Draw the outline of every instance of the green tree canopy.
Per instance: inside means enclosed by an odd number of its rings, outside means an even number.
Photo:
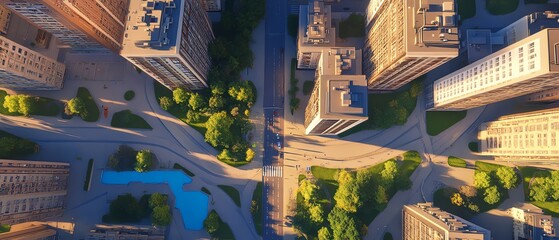
[[[82,113],[86,110],[85,101],[78,97],[74,97],[68,101],[67,106],[70,113],[74,114],[78,114]]]
[[[332,235],[330,231],[327,227],[322,227],[318,232],[318,239],[321,240],[330,240],[332,239]]]
[[[123,222],[134,222],[140,220],[141,216],[143,215],[143,211],[140,206],[139,201],[130,194],[123,195],[119,195],[116,199],[111,202],[110,207],[110,214],[116,221]]]
[[[464,185],[465,186],[460,186],[459,191],[461,194],[468,198],[472,198],[477,196],[477,190],[476,188],[472,186]]]
[[[551,174],[550,178],[548,182],[549,182],[551,192],[550,194],[552,199],[557,201],[558,199],[559,201],[559,171],[555,170],[557,171],[552,171]]]
[[[209,107],[215,110],[219,110],[223,108],[225,104],[225,99],[220,95],[214,95],[209,98],[209,104],[208,102]]]
[[[154,159],[153,154],[150,150],[145,149],[139,151],[136,156],[136,161],[135,170],[138,172],[146,172],[150,170],[152,168]]]
[[[135,165],[137,152],[131,147],[127,145],[119,145],[117,151],[109,156],[108,165],[111,168],[117,171],[131,170],[133,169]]]
[[[387,186],[391,186],[389,185],[394,182],[394,180],[398,175],[398,167],[395,161],[388,161],[384,163],[384,168],[381,172],[381,176],[383,181],[388,184],[387,185]]]
[[[250,149],[252,148],[247,148],[246,153],[246,159],[244,159],[248,162],[252,161],[254,158],[255,154],[254,150]]]
[[[552,190],[549,181],[545,181],[548,179],[541,177],[537,177],[532,180],[532,181],[530,185],[530,198],[534,201],[547,201],[549,198],[551,190]]]
[[[231,83],[228,91],[229,95],[238,101],[249,103],[254,103],[255,99],[255,94],[251,85],[248,81],[237,81],[232,83]]]
[[[208,143],[214,147],[220,146],[227,147],[232,146],[234,142],[234,138],[230,128],[233,123],[233,119],[226,114],[228,113],[221,111],[223,112],[216,113],[211,116],[206,123],[207,130],[205,134],[205,139]]]
[[[28,154],[34,153],[38,150],[38,145],[31,141],[19,138],[8,136],[0,137],[0,158],[12,158],[17,157]]]
[[[358,191],[361,201],[365,203],[370,201],[374,199],[375,194],[375,190],[374,186],[376,185],[374,179],[375,181],[374,176],[372,172],[367,170],[361,170],[356,172],[356,183],[358,187]]]
[[[173,103],[169,97],[165,96],[159,98],[159,103],[162,109],[165,110],[169,110],[173,105]]]
[[[168,196],[163,194],[157,193],[152,193],[149,200],[149,207],[154,208],[158,206],[162,206],[167,205]]]
[[[334,207],[328,216],[328,220],[332,229],[332,235],[334,240],[358,240],[360,236],[358,231],[355,226],[356,224],[354,219],[349,212],[337,207]]]
[[[517,175],[512,168],[508,167],[499,167],[496,172],[496,176],[498,177],[499,181],[505,189],[510,189],[517,186],[518,184],[518,180]]]
[[[491,180],[490,176],[486,172],[480,171],[476,171],[474,177],[474,184],[476,188],[486,188],[490,186],[491,184]]]
[[[190,94],[190,97],[188,102],[191,109],[195,110],[199,110],[205,108],[206,106],[206,101],[203,96],[197,93],[192,93],[194,94]]]
[[[173,90],[173,99],[177,104],[186,103],[189,98],[190,93],[184,89],[180,88],[177,88]]]
[[[336,200],[336,206],[348,212],[356,212],[361,203],[359,198],[358,189],[355,178],[354,178],[353,174],[342,169],[338,174],[338,180],[339,186],[333,198]]]
[[[9,112],[16,112],[22,114],[26,116],[29,116],[32,111],[33,103],[33,99],[31,96],[27,95],[17,94],[19,95],[6,95],[4,100],[3,107],[8,109]]]
[[[493,187],[487,187],[489,188],[485,189],[484,196],[484,201],[489,204],[495,204],[500,201],[501,197],[501,195],[498,190],[496,186],[491,186]]]
[[[204,226],[208,233],[211,234],[212,234],[219,230],[221,220],[219,216],[216,211],[211,211],[210,213],[204,222]]]
[[[168,226],[171,222],[171,213],[170,208],[167,204],[162,206],[157,206],[153,208],[152,217],[152,224],[158,226]]]
[[[309,206],[310,219],[314,222],[320,224],[324,221],[323,214],[324,216],[324,210],[322,205],[318,203],[314,203]]]
[[[317,194],[319,187],[308,179],[305,179],[301,181],[299,188],[299,192],[303,198],[303,199],[307,204],[311,202],[311,200],[315,200],[317,196]]]
[[[451,203],[454,205],[458,206],[462,206],[464,203],[463,199],[460,193],[454,193],[451,197]]]

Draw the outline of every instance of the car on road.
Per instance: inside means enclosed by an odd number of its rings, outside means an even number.
[[[280,140],[278,139],[280,139],[279,133],[276,133],[276,139]]]
[[[278,149],[281,149],[281,142],[278,141],[277,143]]]

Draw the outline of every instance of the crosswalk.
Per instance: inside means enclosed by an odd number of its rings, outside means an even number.
[[[263,176],[266,177],[282,177],[282,174],[283,170],[281,166],[264,166],[263,169]]]

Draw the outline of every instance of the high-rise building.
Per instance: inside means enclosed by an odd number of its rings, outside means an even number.
[[[299,25],[297,41],[297,59],[298,63],[297,67],[301,69],[315,69],[318,65],[322,51],[325,50],[327,51],[331,48],[335,46],[336,32],[334,27],[332,27],[331,5],[325,5],[323,1],[315,0],[309,0],[309,5],[300,5],[299,16]]]
[[[535,240],[557,240],[554,227],[553,222],[552,216],[548,215],[544,215],[542,210],[530,204],[525,204],[529,205],[521,208],[514,207],[509,209],[509,212],[513,219],[513,240],[528,240],[526,239]]]
[[[559,88],[554,88],[552,89],[546,90],[528,95],[527,95],[526,99],[528,102],[535,103],[549,103],[557,101],[559,101]]]
[[[204,5],[204,9],[207,11],[221,11],[221,0],[202,0],[202,2]]]
[[[450,0],[370,0],[367,10],[365,45],[363,55],[364,73],[367,77],[369,90],[395,90],[424,74],[452,59],[458,55],[459,41],[454,2]]]
[[[7,8],[1,5],[0,6],[0,33],[2,33],[6,34],[8,29],[11,17],[11,11]]]
[[[152,226],[130,225],[103,225],[97,224],[94,228],[90,230],[86,240],[122,239],[131,240],[165,240],[165,228],[156,228]]]
[[[208,44],[213,40],[211,25],[200,1],[196,0],[131,0],[129,13],[121,55],[143,71],[170,89],[181,87],[194,90],[208,87],[207,78],[211,62],[207,51]]]
[[[531,160],[537,160],[541,161],[548,160],[555,160],[559,159],[559,108],[545,110],[511,115],[500,117],[498,120],[481,124],[478,135],[480,150],[481,155],[487,155],[494,156],[496,160],[518,161]]]
[[[0,87],[16,90],[58,90],[62,88],[65,69],[64,64],[59,62],[40,53],[15,42],[3,36],[0,36]]]
[[[36,25],[60,39],[60,41],[74,48],[91,50],[100,49],[99,43],[109,50],[118,53],[121,48],[128,6],[128,0],[74,0],[70,1],[62,0],[4,0],[4,4],[15,12],[23,16]]]
[[[426,102],[427,108],[433,110],[463,110],[477,107],[492,103],[549,89],[559,85],[559,64],[556,46],[559,41],[559,29],[545,29],[496,52],[435,81],[432,87],[432,99]]]
[[[429,239],[446,240],[464,239],[475,240],[491,240],[491,232],[468,221],[462,218],[444,211],[434,206],[429,202],[427,203],[420,203],[413,205],[404,205],[402,213],[402,239],[405,240]]]
[[[337,135],[367,120],[368,119],[367,104],[367,90],[365,76],[361,74],[361,66],[360,51],[357,51],[353,48],[333,48],[328,51],[322,51],[315,76],[315,85],[308,103],[305,110],[305,133],[315,135]]]
[[[57,240],[58,236],[56,230],[50,227],[46,223],[40,222],[26,222],[12,225],[9,231],[4,233],[0,233],[0,239],[5,240]]]
[[[61,215],[65,204],[70,167],[68,163],[33,161],[7,160],[0,160],[0,223],[5,224],[13,224],[31,221],[37,221]]]

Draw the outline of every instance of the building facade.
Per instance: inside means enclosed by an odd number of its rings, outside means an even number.
[[[165,228],[156,228],[152,226],[121,225],[103,225],[97,224],[94,228],[90,230],[86,239],[89,240],[121,239],[132,240],[165,240]]]
[[[531,94],[526,97],[526,100],[531,103],[549,103],[559,101],[559,88],[552,88],[554,89],[544,90],[544,91]]]
[[[12,12],[11,14],[11,10],[1,5],[0,6],[0,33],[6,34],[8,30]]]
[[[0,36],[0,87],[16,90],[57,90],[62,89],[65,70],[64,64],[56,61],[56,60],[45,56],[37,52],[15,42],[3,36]]]
[[[367,10],[367,20],[363,60],[364,66],[363,71],[367,78],[369,90],[395,90],[452,59],[458,55],[459,40],[455,10],[454,1],[446,0],[370,0]]]
[[[559,66],[558,57],[555,44],[559,43],[559,29],[545,29],[541,31],[515,43],[435,81],[432,88],[433,94],[433,99],[427,102],[427,108],[431,110],[463,110],[477,107],[553,88],[559,85]]]
[[[431,203],[420,203],[413,205],[404,205],[402,213],[402,240],[415,240],[419,239],[446,240],[462,239],[477,240],[491,240],[491,235],[490,231],[476,225],[466,220],[435,207]]]
[[[498,120],[481,124],[478,135],[480,150],[480,154],[485,155],[494,156],[496,160],[518,161],[529,160],[537,160],[542,161],[559,159],[559,108],[518,114],[500,117]]]
[[[192,90],[202,89],[208,86],[207,77],[211,62],[207,50],[208,44],[214,39],[210,23],[201,2],[196,0],[131,0],[127,25],[121,55],[143,71],[170,89],[180,87]]]
[[[302,69],[316,69],[323,49],[327,51],[331,48],[335,46],[336,30],[332,25],[331,5],[325,5],[323,1],[315,0],[310,0],[308,5],[301,5],[299,13],[299,25],[297,41],[297,68]]]
[[[4,233],[0,233],[0,239],[5,240],[55,240],[59,239],[56,230],[53,229],[46,224],[42,222],[26,222],[12,225],[9,231]]]
[[[31,221],[37,221],[52,217],[61,215],[65,204],[70,166],[68,163],[33,161],[7,160],[0,160],[0,222],[3,224],[13,224]]]
[[[221,11],[221,0],[205,0],[201,1],[203,2],[205,10],[208,11],[212,12],[215,11]]]
[[[120,51],[123,37],[127,11],[128,7],[128,0],[85,0],[75,1],[53,0],[22,0],[20,1],[6,1],[5,5],[42,29],[52,34],[62,42],[75,49],[92,50],[103,50],[103,47],[117,53]]]
[[[548,215],[544,215],[542,210],[534,206],[530,206],[529,208],[520,208],[514,207],[509,209],[509,213],[513,219],[513,240],[537,239],[540,240],[557,240],[552,216]]]
[[[318,135],[337,135],[367,120],[368,119],[367,94],[367,90],[365,76],[360,74],[360,68],[361,62],[359,58],[360,53],[353,48],[333,48],[328,51],[322,51],[315,76],[315,84],[310,98],[305,110],[305,134]]]

